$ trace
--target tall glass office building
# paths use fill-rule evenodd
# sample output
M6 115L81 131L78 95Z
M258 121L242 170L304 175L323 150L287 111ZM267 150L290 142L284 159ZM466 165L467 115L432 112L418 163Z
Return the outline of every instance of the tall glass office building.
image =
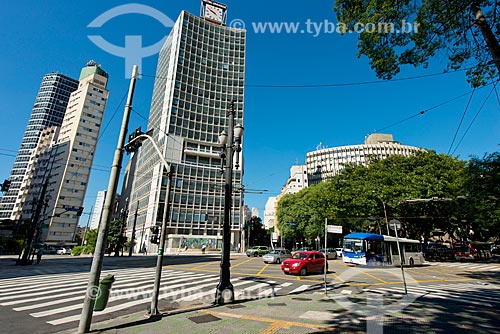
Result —
M199 17L184 11L179 16L160 53L158 63L147 130L153 129L153 137L163 155L174 171L171 192L170 215L167 220L167 250L186 246L198 249L203 243L210 247L220 247L222 243L222 231L224 196L224 179L221 173L220 146L217 139L221 131L228 129L228 111L234 101L236 123L243 124L244 107L245 52L246 34L245 30L229 28L224 25L225 6L215 3L216 7ZM130 213L134 212L138 204L135 240L138 248L150 247L150 226L161 223L163 217L167 179L163 164L151 143L146 140L139 151L130 204ZM242 204L241 193L234 192L231 225L231 243L233 249L238 249L241 239L240 211ZM243 166L234 170L234 185L242 184ZM134 218L131 213L127 226L127 233L130 239Z
M21 216L22 206L27 180L30 172L29 165L31 159L36 150L40 136L43 130L52 126L60 126L63 120L70 95L78 86L78 81L58 73L53 72L45 75L42 80L32 111L31 115L9 178L12 182L9 191L5 193L0 204L0 219L6 219L19 220Z

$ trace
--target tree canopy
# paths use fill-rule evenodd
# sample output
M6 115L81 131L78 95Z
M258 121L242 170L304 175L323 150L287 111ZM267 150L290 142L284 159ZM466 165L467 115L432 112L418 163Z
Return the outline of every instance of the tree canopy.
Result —
M422 151L413 156L407 157L395 155L384 159L373 159L367 166L357 165L348 166L338 174L325 182L311 186L295 194L284 195L279 201L277 215L278 227L283 237L297 240L305 239L310 245L317 236L324 236L324 222L326 217L330 224L343 226L344 232L355 231L370 231L378 233L387 234L386 220L397 219L401 221L403 228L402 233L407 237L428 240L435 231L447 232L451 236L458 239L468 237L464 232L472 229L476 239L486 239L492 236L500 237L499 225L500 182L500 154L489 155L482 159L473 159L469 162L459 160L448 155Z
M486 84L491 78L496 78L500 64L500 49L496 37L500 33L499 12L497 1L485 0L422 0L418 1L406 0L336 0L334 7L338 21L346 26L346 31L358 31L355 27L372 25L379 29L366 29L358 34L358 56L364 55L369 58L371 66L379 78L390 79L399 73L401 65L427 66L430 58L440 54L446 55L449 59L448 70L467 69L468 81L475 87Z

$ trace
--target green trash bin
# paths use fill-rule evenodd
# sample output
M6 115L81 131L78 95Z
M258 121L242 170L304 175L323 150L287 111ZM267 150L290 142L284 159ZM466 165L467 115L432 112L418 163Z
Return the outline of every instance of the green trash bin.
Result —
M115 280L114 275L109 275L105 276L101 281L98 288L98 293L95 302L94 307L94 311L100 311L104 310L106 306L108 301L111 288L112 285Z

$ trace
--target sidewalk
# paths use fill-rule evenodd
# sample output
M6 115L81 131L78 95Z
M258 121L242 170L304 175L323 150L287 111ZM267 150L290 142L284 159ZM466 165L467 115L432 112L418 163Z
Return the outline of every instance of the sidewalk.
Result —
M114 334L134 334L139 333L143 334L178 333L182 334L227 333L243 333L247 334L258 333L278 333L282 334L295 333L332 333L328 320L336 317L336 312L341 310L339 306L325 298L323 294L310 294L306 295L286 296L281 297L252 300L221 306L206 305L201 307L181 310L176 310L171 313L167 312L157 319L147 319L145 312L132 314L124 317L94 324L91 328L93 333ZM58 334L67 334L76 332L74 330L61 332Z
M234 333L255 334L305 334L314 333L318 334L341 333L378 333L381 328L374 320L343 308L338 304L333 296L338 292L329 292L328 297L322 291L308 294L292 295L244 301L222 306L205 305L195 308L165 312L162 317L149 320L143 312L91 325L92 333L115 334L208 334L230 334ZM399 314L391 314L384 319L383 333L424 333L428 334L435 333L422 318ZM57 333L66 334L75 333L76 330ZM367 318L368 323L371 330L367 330Z

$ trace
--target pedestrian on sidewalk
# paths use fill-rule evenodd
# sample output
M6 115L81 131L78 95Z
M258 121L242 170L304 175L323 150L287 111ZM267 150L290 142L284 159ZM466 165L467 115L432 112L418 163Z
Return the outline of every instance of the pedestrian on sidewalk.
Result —
M142 253L145 255L147 255L147 248L145 243L143 243L142 249Z
M203 255L204 253L205 255L206 248L206 244L203 244L201 250Z
M44 252L44 246L42 245L38 248L37 255L37 262L35 263L39 264L41 261L42 256Z

